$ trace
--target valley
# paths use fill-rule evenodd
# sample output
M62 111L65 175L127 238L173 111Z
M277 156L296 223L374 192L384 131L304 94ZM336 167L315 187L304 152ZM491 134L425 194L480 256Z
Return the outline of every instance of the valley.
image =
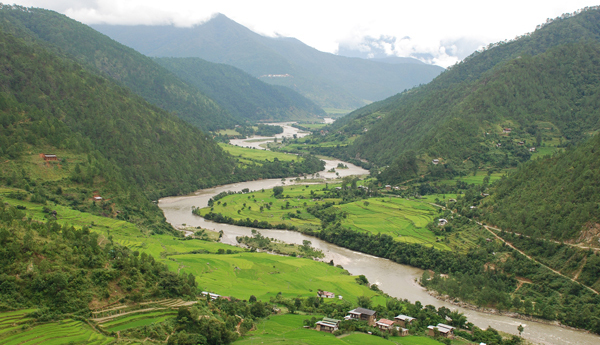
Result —
M377 41L393 51L395 37L363 38L360 48L341 43L342 51L373 50L368 59L321 52L292 37L260 35L219 13L194 26L87 26L59 12L0 3L0 173L0 344L228 344L232 343L351 344L596 344L600 338L600 135L599 100L600 85L600 7L588 7L547 21L528 34L482 47L446 69L412 58L381 59ZM93 29L132 45L126 46Z

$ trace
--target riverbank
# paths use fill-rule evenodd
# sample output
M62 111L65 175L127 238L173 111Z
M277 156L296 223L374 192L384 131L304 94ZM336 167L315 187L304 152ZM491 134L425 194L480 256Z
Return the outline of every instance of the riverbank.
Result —
M432 297L423 287L416 284L415 280L422 276L423 270L413 267L396 263L392 261L337 246L314 237L297 232L281 230L261 230L261 234L287 243L302 244L304 240L311 241L313 247L322 250L325 256L323 262L333 260L336 265L340 265L353 275L365 275L369 281L391 296L413 302L419 301L423 305L432 305L438 308L443 306L464 314L470 322L484 329L490 326L502 332L518 335L517 328L522 323L517 319L500 314L484 313ZM282 185L281 179L268 179L227 185L198 191L189 197L162 198L158 203L163 211L168 222L175 226L185 224L223 232L222 242L236 245L236 236L251 236L251 228L215 223L192 214L192 207L206 207L209 199L222 192L231 191L270 189ZM526 332L522 335L530 341L540 344L599 344L600 337L589 333L532 321L526 325ZM369 174L366 170L357 167L360 173L356 173L351 169L339 169L340 175L354 175ZM351 167L347 162L337 161L329 162L334 164L329 168L335 168L341 162Z
M474 311L491 315L496 315L530 322L534 322L547 325L559 327L579 332L587 333L591 335L594 334L586 330L577 328L562 324L558 321L551 321L517 313L515 312L503 312L497 309L484 307L479 307L470 303L451 298L449 295L440 295L437 291L428 289L423 287L428 294L440 301L451 304L458 307Z

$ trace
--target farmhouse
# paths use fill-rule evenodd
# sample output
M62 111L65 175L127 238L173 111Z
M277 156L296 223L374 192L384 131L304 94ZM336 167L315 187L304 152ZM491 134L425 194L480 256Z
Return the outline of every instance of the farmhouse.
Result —
M394 319L396 324L401 326L402 327L406 327L411 324L415 319L415 318L405 315L402 314L397 316Z
M438 330L440 335L447 338L454 338L454 334L453 332L455 328L451 326L444 324L439 323L437 326L428 326L428 335L433 337L434 335L435 337L435 332L436 328Z
M393 321L386 319L381 319L375 323L380 330L385 331L383 330L387 331L391 330L394 325L394 321Z
M432 163L435 165L439 164L439 159L434 159L433 158Z
M501 147L503 145L501 143L497 143L496 145L497 147Z
M536 150L536 148L535 147L531 147L529 150L529 152L535 152Z
M341 321L339 320L325 317L322 321L320 321L316 322L316 330L318 331L322 331L332 333L337 330L338 330L339 324Z
M317 297L330 298L335 298L335 294L331 292L319 290L317 294L319 296Z
M447 224L449 222L445 219L439 219L438 222L439 220L438 226L443 226Z
M362 320L367 321L370 326L375 326L376 313L377 312L372 310L359 307L348 312L350 314L345 317L346 320Z
M96 201L101 201L103 198L101 196L97 195L96 195L92 198Z
M390 189L391 191L391 185L387 185L386 184L385 189L389 191Z
M398 335L402 337L410 335L409 334L409 330L405 328L397 327L396 327L398 330Z
M43 161L58 161L58 159L57 155L53 154L43 154L43 153L39 155L40 157L41 158L45 160Z
M511 133L512 129L510 128L504 128L503 131L503 133Z
M211 293L204 291L203 290L202 295L207 296L208 296L213 300L215 300L222 297L223 296L221 296L217 294Z
M520 146L523 146L524 144L524 142L523 141L519 141L517 144Z

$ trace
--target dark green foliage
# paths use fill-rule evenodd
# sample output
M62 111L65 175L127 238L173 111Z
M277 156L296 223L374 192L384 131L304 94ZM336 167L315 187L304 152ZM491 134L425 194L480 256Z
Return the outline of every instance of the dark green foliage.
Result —
M507 178L498 181L493 190L492 198L487 202L488 210L484 216L487 221L505 230L532 236L559 240L576 239L585 231L592 229L600 222L600 210L598 206L600 199L600 137L596 136L580 146L559 154L530 162L522 166Z
M226 171L234 172L235 164L213 141L200 131L189 127L182 121L160 109L150 105L140 97L104 78L94 75L72 61L61 58L35 43L29 43L0 30L0 44L4 47L0 52L0 66L5 71L0 78L0 90L9 107L0 113L0 133L1 147L8 148L4 154L13 159L18 157L27 145L46 145L90 154L91 160L89 166L77 168L73 180L78 183L89 183L96 177L102 177L111 183L118 183L123 180L138 186L152 198L192 191L204 186L225 182L230 176Z
M91 72L100 74L123 85L153 104L174 113L181 118L197 127L208 130L230 127L236 122L230 114L225 111L212 100L195 88L179 79L173 74L141 54L110 39L87 26L60 14L43 9L3 6L0 12L0 25L5 32L9 32L28 41L37 41L48 49L60 55L75 60Z
M558 130L555 134L566 140L577 142L585 138L587 134L600 128L597 112L600 87L600 64L598 58L600 51L598 20L600 16L600 9L590 9L574 17L555 21L535 32L508 43L503 42L481 53L476 53L459 64L449 69L430 83L361 109L349 115L347 120L334 124L330 131L332 136L340 130L344 136L363 134L363 128L369 129L346 150L346 157L359 156L379 165L387 165L394 162L398 155L413 150L419 155L425 154L452 163L455 167L485 164L499 167L514 166L530 158L526 147L516 145L517 141L529 138L527 145L532 145L541 139L539 121L552 123ZM514 130L509 137L501 135L502 127L510 127ZM495 147L501 141L502 147Z
M232 298L231 301L221 298L208 303L213 317L206 317L200 314L200 310L195 307L190 308L180 308L177 316L175 330L178 334L173 338L169 338L169 344L208 344L213 345L224 344L228 344L234 341L239 336L236 332L238 323L241 323L240 328L240 332L243 336L253 325L253 320L266 317L270 315L272 311L272 306L267 303L256 301L251 304Z
M98 234L91 232L87 227L80 230L67 226L61 226L52 221L45 223L23 220L25 214L15 208L6 208L2 202L0 206L0 266L2 270L0 274L0 307L14 309L34 307L47 309L51 313L71 313L87 316L89 312L88 303L94 298L108 298L103 297L109 283L118 283L127 293L135 291L139 295L146 298L169 298L178 297L195 298L196 286L194 275L179 275L168 271L168 267L144 253L139 257L126 248L111 242L102 247L98 245Z
M243 167L235 167L234 176L227 177L228 179L238 181L244 181L253 180L261 178L281 178L293 176L300 176L308 174L313 174L324 169L326 163L313 155L302 156L298 161L281 161L277 158L274 158L272 162L267 160L260 162L260 165L256 164L247 165Z
M194 86L217 102L221 107L227 110L241 121L247 121L254 122L262 120L279 121L313 118L317 116L325 116L325 112L311 101L289 88L281 86L270 85L232 66L221 64L212 63L199 58L159 58L154 61L171 71L179 77ZM272 135L256 133L260 135Z

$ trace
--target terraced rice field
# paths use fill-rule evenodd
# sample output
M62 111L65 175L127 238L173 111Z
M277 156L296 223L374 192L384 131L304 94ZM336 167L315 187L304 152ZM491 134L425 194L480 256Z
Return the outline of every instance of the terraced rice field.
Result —
M426 228L427 224L435 219L437 212L437 208L425 203L413 200L408 200L401 198L370 198L367 205L363 200L355 202L341 205L338 207L349 214L341 224L357 231L367 231L375 234L380 233L390 235L400 241L414 243L429 243L434 244L438 247L443 245L436 242L436 238L434 234Z
M4 345L29 345L42 344L46 345L73 344L91 344L96 345L109 344L114 342L113 338L107 337L97 332L83 322L69 319L58 322L54 322L39 324L32 324L33 320L25 316L34 310L22 310L14 312L0 313L0 343Z
M115 332L137 327L149 325L162 322L174 317L177 315L177 311L171 309L169 310L163 310L140 314L129 315L122 317L114 319L111 321L102 324L101 326L109 332L113 331Z

